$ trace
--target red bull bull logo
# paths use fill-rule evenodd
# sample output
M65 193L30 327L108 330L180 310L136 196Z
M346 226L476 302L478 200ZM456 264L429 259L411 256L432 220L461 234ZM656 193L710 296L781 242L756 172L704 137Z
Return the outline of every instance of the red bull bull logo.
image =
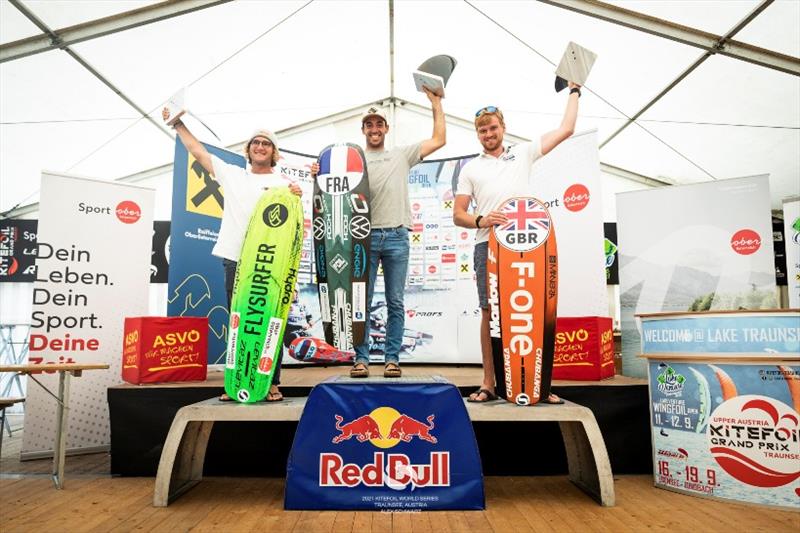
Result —
M384 486L401 491L408 487L441 487L450 486L449 451L430 451L428 463L414 465L406 454L375 451L372 463L363 466L346 462L338 453L320 453L319 485L329 487L343 486L352 487L362 484L369 487ZM369 442L377 448L388 449L402 442L409 443L415 438L433 444L439 442L433 433L435 415L431 414L423 422L389 407L380 407L367 414L345 423L343 416L335 415L335 428L339 433L333 437L332 443L337 444L353 439L359 443Z

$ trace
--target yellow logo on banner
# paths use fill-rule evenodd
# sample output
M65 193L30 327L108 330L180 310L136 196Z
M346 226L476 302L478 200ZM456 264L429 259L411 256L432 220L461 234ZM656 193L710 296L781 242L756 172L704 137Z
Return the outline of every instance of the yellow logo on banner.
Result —
M192 155L188 153L188 159L186 173L187 184L186 205L186 211L218 218L222 218L224 192L221 186L202 166Z

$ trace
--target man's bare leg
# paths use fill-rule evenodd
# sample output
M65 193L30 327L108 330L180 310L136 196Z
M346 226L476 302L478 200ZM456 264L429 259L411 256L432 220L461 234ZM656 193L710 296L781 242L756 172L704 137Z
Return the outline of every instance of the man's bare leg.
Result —
M489 324L490 318L489 309L482 309L481 319L480 336L481 347L483 367L483 380L480 388L495 393L495 381L491 342L489 331ZM485 393L480 393L477 391L469 396L471 400L481 400L485 399ZM477 398L480 394L481 398Z

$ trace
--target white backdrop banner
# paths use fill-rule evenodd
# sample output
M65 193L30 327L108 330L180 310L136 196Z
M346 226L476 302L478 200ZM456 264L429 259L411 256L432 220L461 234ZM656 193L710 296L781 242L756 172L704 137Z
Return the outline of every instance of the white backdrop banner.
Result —
M439 363L479 363L481 359L479 333L480 317L473 267L474 230L457 227L452 222L453 199L461 169L473 156L445 160L425 161L413 167L408 176L412 216L409 262L405 300L405 326L400 356L402 362ZM559 254L559 316L606 316L608 312L599 165L596 132L592 131L572 137L534 165L530 178L531 194L548 204L556 228ZM313 269L311 236L308 231L304 243L298 286L303 317L310 315L313 326L306 331L310 335L323 338L316 287L313 283ZM386 309L382 274L379 270L371 310L370 354L374 361L382 361L385 342ZM304 190L303 199L307 230L311 225L311 205L313 182L291 168L302 169L311 162L309 158L283 151L280 171L295 177ZM284 365L296 362L284 355Z
M787 283L789 302L789 307L795 309L800 308L800 199L784 201L783 205L784 221L784 228L787 275Z
M646 362L637 357L641 352L640 335L634 314L646 313L749 309L768 309L777 307L771 219L769 181L766 175L681 186L675 186L617 194L620 293L623 367L624 376L646 377Z
M559 260L559 287L557 312L559 317L607 316L609 311L605 269L604 234L601 185L601 180L596 131L590 131L570 138L534 165L531 181L531 187L534 195L547 204L555 227Z
M151 241L153 228L154 190L130 185L44 172L42 177L38 235L37 274L33 289L29 362L43 364L65 362L110 364L110 369L86 371L82 376L71 380L67 449L89 449L106 446L110 443L106 389L120 382L123 323L125 317L146 315L148 310ZM28 391L22 454L31 456L52 450L56 419L55 400L38 386L30 384ZM43 374L39 379L51 390L57 390L56 375Z

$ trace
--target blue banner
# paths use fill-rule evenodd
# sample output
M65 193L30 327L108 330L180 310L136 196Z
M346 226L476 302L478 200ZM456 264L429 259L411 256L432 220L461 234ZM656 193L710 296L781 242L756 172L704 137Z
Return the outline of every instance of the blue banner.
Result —
M172 219L170 238L168 297L168 315L207 317L209 321L208 350L208 364L224 364L227 330L229 318L224 286L224 274L221 259L211 254L218 236L224 201L223 192L220 186L200 164L186 150L181 141L176 141L173 176ZM226 162L245 167L245 157L208 145L204 145L209 152Z
M673 353L704 354L742 353L757 354L800 354L800 313L795 312L755 313L744 312L735 314L705 315L701 314L683 317L642 317L642 353L647 354Z
M462 399L455 386L441 380L389 383L385 381L355 381L344 377L317 385L312 391L298 425L288 463L285 502L286 510L319 510L323 509L415 511L430 510L476 510L485 508L482 472L475 436Z
M800 368L796 363L754 364L712 364L700 362L655 361L649 361L650 405L654 454L653 461L656 486L691 494L800 510Z

